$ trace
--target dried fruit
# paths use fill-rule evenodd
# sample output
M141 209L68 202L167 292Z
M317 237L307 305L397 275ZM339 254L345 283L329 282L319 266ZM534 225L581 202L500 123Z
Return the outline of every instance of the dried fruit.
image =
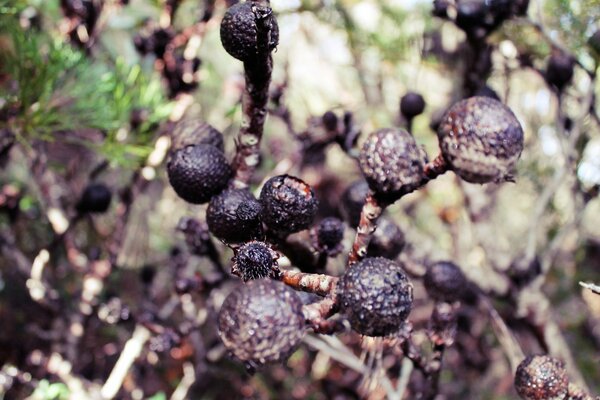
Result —
M362 209L369 191L369 186L367 182L361 179L352 183L344 192L341 199L341 204L340 211L344 218L350 225L354 227L358 226Z
M341 245L344 235L344 223L336 217L329 217L322 220L315 228L316 249L320 251L332 256L338 254L341 250Z
M215 195L221 192L226 186L232 175L232 170L223 153L214 146L206 144L201 144L197 145L189 146L178 150L172 155L167 165L167 170L169 181L176 193L183 199L193 204L202 204L207 202Z
M238 243L257 238L259 236L261 224L260 217L261 205L247 189L228 189L217 195L212 197L206 212L206 218L210 232L218 238L228 243Z
M257 1L247 1L233 5L227 10L221 23L220 34L222 44L226 51L233 57L241 61L247 61L255 57L258 52L258 33L257 20L264 18L270 19L265 23L270 24L270 40L268 46L269 51L275 49L278 44L279 37L278 24L270 8Z
M275 276L278 271L278 266L277 262L278 254L265 243L257 241L252 241L244 244L235 250L235 254L233 258L232 274L240 277L244 282L253 280Z
M400 253L404 247L405 243L404 234L398 225L388 218L383 217L378 220L376 229L367 249L367 257L382 257L390 259L395 259Z
M172 148L176 150L185 147L189 145L206 144L212 145L221 151L224 151L223 135L216 129L202 120L189 118L179 121L176 125L172 133Z
M308 228L312 223L316 214L318 206L318 202L311 187L303 181L298 178L287 175L280 175L271 178L264 184L259 199L262 206L262 220L272 232L282 235L293 233Z
M305 333L305 323L302 311L302 303L296 292L279 282L264 279L253 281L230 294L223 303L218 320L218 329L219 335L225 347L239 359L253 367L258 366L271 362L283 361L292 353L300 342Z
M334 114L332 111L328 111L323 114L322 119L323 126L324 126L326 130L331 131L337 131L338 122L338 118L335 113Z
M110 189L103 183L90 183L85 189L75 208L81 213L89 212L92 213L103 213L107 211L111 203L112 193Z
M413 298L413 288L402 268L398 263L385 258L367 258L349 267L341 278L338 284L338 292L341 310L348 317L352 329L366 336L384 336L389 335L399 330L411 311Z
M424 284L428 294L437 301L452 302L459 300L463 297L467 284L466 278L458 266L451 262L443 261L431 265L427 270L424 276Z
M568 379L563 362L546 355L536 355L534 356L529 356L522 361L517 368L515 375L514 385L518 393L523 399L530 400L561 400L566 397L568 390Z
M573 76L574 72L575 60L569 55L560 51L555 51L549 58L545 74L546 81L550 84L561 90L570 82Z
M425 102L423 98L419 93L413 92L409 92L401 98L400 105L400 111L403 116L408 119L412 119L423 112L425 108Z
M381 129L371 134L364 144L360 156L360 165L363 173L370 187L378 198L386 201L393 202L403 195L416 189L421 185L423 177L423 154L411 134L402 129Z
M445 160L453 171L466 181L476 183L499 182L512 179L512 172L523 148L523 131L519 122L510 109L500 102L488 97L472 97L455 103L445 114L438 129L438 137L441 151Z

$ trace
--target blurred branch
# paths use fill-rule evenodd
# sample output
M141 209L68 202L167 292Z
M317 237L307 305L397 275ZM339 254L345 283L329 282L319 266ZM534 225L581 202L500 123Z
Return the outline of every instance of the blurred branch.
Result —
M596 284L593 283L579 282L579 285L585 288L590 290L594 293L600 295L600 286Z

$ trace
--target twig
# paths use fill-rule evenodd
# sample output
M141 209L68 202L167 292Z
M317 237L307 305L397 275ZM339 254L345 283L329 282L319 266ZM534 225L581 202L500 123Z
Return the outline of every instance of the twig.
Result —
M149 330L145 327L141 325L137 325L130 339L126 342L122 352L107 380L101 390L101 394L104 399L112 399L116 396L122 385L129 370L136 359L140 356L145 344L149 339L151 335Z
M171 396L169 400L184 400L187 398L189 390L196 380L196 376L194 367L191 362L187 362L183 364L183 376L177 387Z
M589 283L583 282L580 281L579 284L581 286L592 291L594 293L600 295L600 286L593 283Z
M303 306L303 312L306 322L311 325L312 329L317 333L328 334L336 333L346 329L346 325L343 320L326 320L337 311L339 305L335 297L327 297L320 301Z
M359 223L352 248L348 258L348 265L351 265L359 261L365 257L367 253L367 249L373 234L376 229L376 223L386 206L377 200L372 192L368 194L362 209Z
M320 296L326 296L334 293L339 278L321 274L313 274L293 271L283 270L278 277L283 283L297 290L303 291L316 294Z
M235 170L235 176L231 183L232 188L247 188L259 161L260 151L260 142L267 113L268 93L271 77L273 63L271 54L270 43L272 24L274 20L270 8L262 7L260 11L255 11L255 19L257 30L257 43L258 51L255 58L244 62L245 77L246 85L242 101L244 116L236 144L236 154L232 164Z

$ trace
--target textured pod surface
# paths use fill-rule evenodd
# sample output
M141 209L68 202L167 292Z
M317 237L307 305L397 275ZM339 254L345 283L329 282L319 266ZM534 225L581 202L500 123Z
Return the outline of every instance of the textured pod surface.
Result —
M112 192L105 184L99 183L92 183L87 186L76 206L77 210L80 212L91 212L102 213L107 211L110 205L112 196Z
M248 61L258 53L257 41L257 28L256 21L257 15L253 8L259 7L257 2L248 1L241 3L235 4L227 10L221 23L220 34L222 44L226 51L233 57L242 61ZM276 19L270 15L271 25L269 49L272 50L277 46L279 38L279 33ZM263 6L263 9L271 10Z
M377 196L390 201L394 201L401 196L414 190L420 186L423 176L423 154L412 136L406 131L402 129L382 129L371 134L365 142L360 154L360 166L369 186Z
M277 233L284 234L294 233L307 228L312 224L318 208L318 202L311 187L303 181L298 178L287 175L281 175L270 178L264 185L261 191L260 200L262 207L262 220L271 230Z
M218 329L219 335L226 348L239 359L254 366L259 366L267 363L285 360L294 350L304 336L305 328L304 317L302 313L302 303L298 295L291 289L279 282L268 280L257 280L251 282L230 294L223 303L218 320Z
M344 192L341 199L341 213L346 221L354 228L358 226L362 209L369 191L369 186L367 182L363 180L359 180L352 183Z
M212 145L221 151L224 151L223 135L216 129L202 120L196 119L186 119L178 122L175 127L172 133L172 148L177 150L185 147L189 145L206 144Z
M233 172L223 153L214 146L205 144L190 146L177 150L171 157L167 165L167 170L169 181L176 193L183 199L194 204L202 204L207 202L215 195L221 192L226 186Z
M440 301L451 302L456 301L462 298L467 284L466 278L458 266L451 262L442 261L431 265L427 270L424 276L424 285L429 295L436 300Z
M511 174L523 148L523 131L519 122L510 109L497 100L487 97L471 97L455 104L446 112L438 129L438 137L441 151L444 158L451 168L464 180L474 183L501 182L512 178Z
M278 269L277 258L278 254L265 243L257 241L251 241L239 247L235 252L233 259L232 273L241 278L244 282L268 277L274 274Z
M390 259L395 259L400 253L404 247L405 243L405 238L402 231L398 225L388 218L383 217L378 220L376 229L367 249L367 257L384 257Z
M400 110L401 114L407 118L413 118L423 112L425 108L425 102L423 98L420 94L413 92L409 92L401 98L400 105Z
M534 356L529 356L522 361L517 368L514 381L515 387L518 393L523 399L530 400L560 400L566 397L568 390L568 378L562 362L552 357L544 355L538 355Z
M251 193L246 189L228 189L211 198L206 214L206 219L210 232L218 238L228 243L235 243L244 242L256 238L260 230L260 205Z
M317 249L328 254L337 254L344 236L345 227L343 222L337 218L333 217L329 217L322 220L316 227L316 235Z
M413 287L399 264L393 261L383 258L367 258L348 268L338 283L338 292L341 310L349 319L352 329L366 336L386 336L399 330L411 311L413 299Z

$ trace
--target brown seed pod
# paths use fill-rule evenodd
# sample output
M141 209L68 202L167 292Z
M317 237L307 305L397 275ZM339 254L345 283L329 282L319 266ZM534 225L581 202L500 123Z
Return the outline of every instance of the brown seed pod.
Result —
M453 171L466 181L474 183L501 182L512 179L512 172L523 148L523 131L518 120L509 108L497 100L487 97L472 97L455 103L445 114L438 129L438 136L441 152L445 160Z
M563 362L546 355L536 355L534 356L529 356L522 361L517 368L515 375L514 385L518 393L523 399L530 400L560 400L564 399L568 391L568 379Z
M255 57L258 52L258 35L257 18L269 18L271 26L270 33L269 50L275 49L278 44L279 37L278 24L270 8L263 5L259 2L251 1L247 1L233 5L227 10L221 23L220 34L222 44L226 51L233 57L241 61L248 61Z
M218 321L218 333L225 347L239 359L252 367L260 366L266 363L283 361L294 351L304 335L305 329L305 322L302 310L302 303L297 293L282 283L266 279L252 281L237 290L233 291L225 300L220 311Z
M467 283L466 278L458 266L451 262L445 261L441 261L430 266L427 270L424 276L424 284L428 294L437 301L452 302L456 301L462 298L466 289Z
M188 118L178 122L172 132L172 148L176 150L185 147L189 145L204 144L212 145L222 151L224 151L223 135L219 131L204 121L197 119Z
M366 336L384 336L392 334L399 330L411 311L413 299L413 287L400 265L396 262L381 257L377 258L367 258L349 267L340 279L337 289L340 301L340 309L348 318L352 329Z
M371 189L379 199L386 201L393 202L403 195L416 189L421 185L423 177L423 153L410 133L402 129L388 129L379 130L371 134L365 142L360 154L360 165L363 173Z

